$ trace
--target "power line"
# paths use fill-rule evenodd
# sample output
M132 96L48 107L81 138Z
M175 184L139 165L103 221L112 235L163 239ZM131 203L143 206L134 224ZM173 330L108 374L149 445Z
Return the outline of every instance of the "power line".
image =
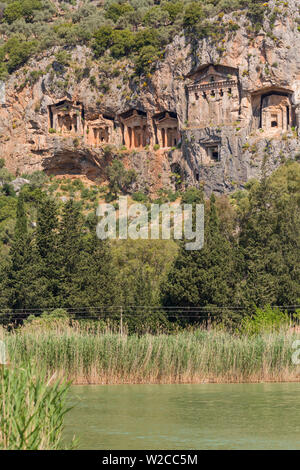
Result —
M62 309L68 312L86 311L91 310L110 312L115 310L119 312L121 308L125 310L132 309L160 310L176 310L197 311L228 310L238 310L245 311L249 309L249 307L227 306L198 306L194 307L186 306L152 306L134 305L130 305L124 306L120 305L121 306L90 306L75 308L77 307L62 307ZM35 307L37 308L23 309L7 309L7 311L2 311L1 313L9 314L17 312L24 313L30 312L51 311L58 309L58 307ZM279 308L284 310L300 308L300 305L275 305L270 308Z

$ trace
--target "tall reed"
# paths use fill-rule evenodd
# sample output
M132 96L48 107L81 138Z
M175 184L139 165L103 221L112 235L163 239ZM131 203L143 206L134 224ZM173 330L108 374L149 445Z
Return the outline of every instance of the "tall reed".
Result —
M28 363L19 367L2 367L0 371L0 450L52 450L61 448L61 436L63 428L63 417L68 410L65 405L65 398L70 384L57 381L47 380L47 374L39 367L38 371Z
M46 368L49 374L56 372L71 379L76 383L110 384L119 383L197 383L210 381L219 382L293 381L300 379L298 367L292 363L293 341L299 337L296 332L280 331L254 335L239 335L216 329L206 330L183 331L170 335L160 334L155 336L148 334L143 336L131 335L122 335L108 330L104 333L103 328L92 327L74 323L73 326L59 325L49 330L23 328L16 332L5 335L11 362L18 364L24 361L33 361L37 368Z

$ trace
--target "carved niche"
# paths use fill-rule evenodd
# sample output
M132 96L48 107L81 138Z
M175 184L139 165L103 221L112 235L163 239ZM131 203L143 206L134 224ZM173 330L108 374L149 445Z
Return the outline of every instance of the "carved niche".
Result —
M158 114L153 117L157 132L156 133L156 137L157 143L161 148L176 147L180 139L180 134L178 130L178 122L176 113L167 112L163 112Z
M61 134L72 134L83 135L83 105L79 102L75 102L68 99L65 99L57 103L49 106L49 114L50 128Z
M290 90L277 87L271 87L267 89L258 90L252 94L252 128L256 129L261 128L268 132L286 131L293 122L291 97L292 91Z
M198 68L187 76L192 83L187 85L188 101L188 122L191 127L213 127L221 125L231 125L239 118L240 112L240 99L238 73L238 69L231 67L220 65L207 64Z
M103 115L99 115L98 119L91 119L86 121L85 126L85 138L88 145L95 147L99 147L104 144L111 142L114 127L113 118L104 116Z
M120 120L123 126L123 140L125 145L128 149L137 148L142 148L150 143L150 138L147 127L147 118L146 113L135 109L132 109L127 112L120 115Z

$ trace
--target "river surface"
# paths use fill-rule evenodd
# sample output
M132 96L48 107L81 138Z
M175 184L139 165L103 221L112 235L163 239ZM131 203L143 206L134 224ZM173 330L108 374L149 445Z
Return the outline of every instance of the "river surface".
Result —
M75 433L79 441L79 449L132 450L143 449L147 450L208 449L300 449L300 383L263 383L259 384L214 384L192 385L125 385L103 386L72 386L68 401L73 408L66 417L64 436L66 442L70 441Z

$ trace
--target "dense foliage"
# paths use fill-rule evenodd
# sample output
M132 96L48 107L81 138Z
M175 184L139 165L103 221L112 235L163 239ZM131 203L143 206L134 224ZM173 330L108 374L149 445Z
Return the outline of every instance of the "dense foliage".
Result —
M231 196L211 197L205 204L205 244L203 250L187 252L183 242L152 240L101 241L95 236L97 199L111 195L102 188L89 189L79 180L70 181L50 179L45 183L43 174L33 174L31 183L23 187L19 195L11 194L3 186L0 198L0 232L1 250L0 281L1 285L0 302L1 311L62 308L74 309L85 314L85 307L103 308L102 313L113 318L115 311L119 321L121 305L130 328L139 330L159 324L164 326L169 316L165 307L202 307L217 320L238 323L245 314L254 312L254 305L262 308L268 305L290 306L299 303L300 295L299 257L300 203L300 163L288 161L271 176L263 178L262 182L250 181L244 191L238 191ZM198 203L203 201L203 194L199 189L189 188L183 192L164 191L156 202L165 202L180 197L183 203ZM124 189L119 181L119 166L112 170L111 190L117 194ZM181 309L178 322L198 322L202 317L192 318ZM150 198L140 193L133 193L134 198L148 204ZM64 203L60 191L65 191ZM94 200L92 207L87 201Z
M96 60L105 54L115 59L127 57L133 61L137 73L149 72L157 60L162 59L166 45L171 42L176 34L182 32L188 41L209 37L218 44L227 34L237 30L239 17L244 14L248 35L254 34L262 28L266 18L270 35L277 15L286 13L287 3L281 2L272 10L264 0L194 0L163 0L159 1L149 0L106 0L103 5L88 1L53 2L49 0L8 0L0 3L0 33L2 37L0 44L0 77L4 78L21 66L31 57L54 46L71 49L78 45L85 45L93 51ZM230 18L223 15L233 12Z
M282 167L270 177L263 179L261 183L254 181L248 183L245 192L239 191L232 196L233 207L229 205L227 198L221 198L217 204L213 195L206 207L205 243L203 250L187 252L183 245L174 266L169 275L168 281L164 287L164 302L168 305L210 306L219 305L227 306L227 315L232 319L238 316L232 306L242 306L250 311L255 303L257 306L274 305L295 305L300 297L299 245L300 239L300 214L299 207L300 169L299 164L290 162Z

